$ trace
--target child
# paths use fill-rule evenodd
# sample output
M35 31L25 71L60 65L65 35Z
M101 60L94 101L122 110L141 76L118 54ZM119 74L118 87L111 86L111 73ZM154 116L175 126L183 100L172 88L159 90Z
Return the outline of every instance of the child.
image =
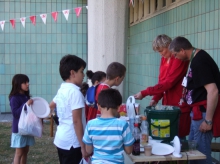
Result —
M95 87L99 84L105 81L106 79L106 73L101 71L97 71L94 73L90 70L89 69L86 73L86 74L89 80L90 79L91 81L93 86L91 87ZM96 118L97 109L98 108L93 105L88 105L88 112L86 109L86 118L88 122L90 120ZM95 95L94 93L94 97L95 99Z
M119 86L123 80L125 76L126 71L126 67L120 63L116 62L112 62L107 68L106 73L107 77L106 75L106 80L97 87L96 94L96 101L97 103L99 92L100 94L101 90L110 88L114 86ZM97 109L97 115L100 115L100 113Z
M52 111L53 111L52 117L54 121L56 124L57 125L59 125L59 119L57 115L57 113L56 104L52 101L49 106L51 110ZM83 96L87 95L86 94L87 89L88 91L89 85L85 82L83 82L80 88L81 93L82 91Z
M9 96L10 105L13 117L12 126L11 146L11 147L16 149L15 152L14 161L13 159L13 164L21 164L19 163L26 164L27 162L27 155L29 151L29 146L31 146L35 144L35 140L33 136L29 136L19 135L18 132L18 124L20 116L22 109L25 104L29 105L33 104L33 100L31 98L30 100L29 85L29 79L26 75L22 74L15 74L12 80L12 88L10 93Z
M89 87L89 85L85 82L83 82L80 88L80 90L85 98L86 94L86 93Z
M84 143L82 141L83 134L86 122L85 118L84 103L84 97L80 90L80 87L82 84L84 76L84 70L87 64L82 59L74 55L65 55L61 60L59 69L61 77L65 82L61 84L60 88L58 90L57 94L51 103L51 107L57 107L57 114L59 118L59 127L58 125L54 141L58 151L59 160L61 164L77 164L81 161L82 157L87 157L88 155L86 152Z
M83 137L83 141L86 145L86 149L87 153L93 153L92 159L92 163L105 163L124 164L123 150L129 155L132 151L132 146L134 142L134 139L131 132L127 122L114 117L118 114L118 110L122 102L122 97L118 90L109 88L111 89L106 89L101 91L98 97L98 109L101 113L100 117L89 121L86 127L85 132Z

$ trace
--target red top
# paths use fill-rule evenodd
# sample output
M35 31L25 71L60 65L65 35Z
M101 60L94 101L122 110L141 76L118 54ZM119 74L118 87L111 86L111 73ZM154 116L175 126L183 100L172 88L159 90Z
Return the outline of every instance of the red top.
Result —
M97 113L98 114L101 114L99 110L95 108L90 106L91 107L88 107L87 115L86 116L87 122L92 119L96 118ZM104 83L100 84L99 85L96 90L96 94L95 97L96 103L97 103L99 92L100 94L101 90L111 88L106 84L102 84Z
M169 63L167 63L167 59L162 57L161 60L158 85L157 83L155 86L153 86L149 87L144 90L140 91L143 97L150 95L154 95L153 96L152 100L155 100L157 103L162 97L162 104L165 105L177 106L181 108L181 113L179 129L179 137L181 137L185 136L189 134L190 124L190 118L189 114L190 112L190 108L189 106L185 104L180 107L179 105L180 98L182 97L182 92L183 88L181 84L183 79L186 74L188 67L189 61L182 61L172 56L170 59Z
M213 126L212 130L214 138L215 137L220 137L220 118L219 120L220 116L220 101L217 102L219 103L217 104L215 112L213 118L213 122L212 126ZM207 110L207 100L203 100L205 101L201 101L190 105L192 107L193 115L193 120L197 120L197 118L203 119L202 118L202 112L200 110L200 106L203 105ZM218 99L219 100L220 100L220 94Z
M110 86L106 84L103 83L101 84L97 87L95 99L97 104L98 99L98 96L100 92L104 89L106 89L110 88ZM95 110L97 111L97 114L101 114L99 110Z

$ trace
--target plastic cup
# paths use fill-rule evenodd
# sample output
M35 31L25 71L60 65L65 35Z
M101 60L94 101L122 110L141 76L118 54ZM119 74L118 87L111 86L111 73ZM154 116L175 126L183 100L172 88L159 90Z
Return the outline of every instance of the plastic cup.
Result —
M151 156L152 154L152 145L150 144L148 144L144 146L144 152L145 156Z
M197 144L196 140L192 140L188 141L188 143L189 153L194 154L195 154L195 152Z

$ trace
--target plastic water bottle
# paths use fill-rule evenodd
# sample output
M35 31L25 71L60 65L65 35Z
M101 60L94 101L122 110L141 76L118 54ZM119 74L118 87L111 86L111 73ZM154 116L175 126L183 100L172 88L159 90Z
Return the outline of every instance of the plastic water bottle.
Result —
M149 133L148 130L148 124L146 116L142 116L141 119L142 117L141 128L140 126L141 130L141 143L143 146L148 144Z
M134 126L134 132L133 133L135 141L133 145L133 149L132 154L135 155L140 155L140 128L139 130L138 124L135 123Z
M140 130L141 122L140 115L136 115L135 118L134 124L135 123L137 123Z

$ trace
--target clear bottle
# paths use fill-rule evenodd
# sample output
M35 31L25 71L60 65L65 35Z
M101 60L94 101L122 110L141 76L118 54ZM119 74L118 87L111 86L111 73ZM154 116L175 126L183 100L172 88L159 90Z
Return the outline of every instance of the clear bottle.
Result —
M142 120L141 125L140 129L141 127L141 144L144 146L148 144L148 140L149 136L148 127L147 117L146 116L142 116L141 118Z
M140 115L136 115L135 118L135 122L133 123L137 123L140 130L141 122Z
M132 154L135 155L140 155L140 130L137 123L135 123L134 126L134 132L133 133L135 141L133 145L133 147Z

